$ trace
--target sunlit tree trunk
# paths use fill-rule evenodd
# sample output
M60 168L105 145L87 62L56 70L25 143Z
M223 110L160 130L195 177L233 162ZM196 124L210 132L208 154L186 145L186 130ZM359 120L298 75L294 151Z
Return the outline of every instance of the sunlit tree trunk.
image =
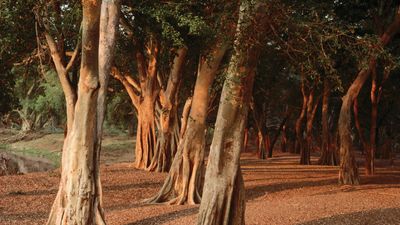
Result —
M263 22L260 18L255 17L259 12L262 16L264 7L257 5L253 5L247 1L242 1L240 7L233 53L229 66L227 76L223 86L213 139L211 146L205 178L204 189L200 208L197 221L198 225L212 225L245 224L245 217L244 219L245 205L244 185L239 163L240 153L243 147L244 131L246 124L249 105L249 101L251 97L256 65L257 65L259 54L259 47L254 45L256 41L249 43L249 35L254 35L254 21ZM257 30L257 35L262 35L262 30Z
M203 185L201 177L204 165L205 136L207 111L209 103L209 91L221 61L226 51L227 47L225 44L217 43L210 52L210 57L203 56L200 60L199 65L197 78L191 103L190 113L187 119L187 124L179 142L179 146L168 175L160 191L152 198L146 201L150 203L158 203L165 202L169 204L196 204L200 203L201 190Z
M173 62L166 89L161 88L160 93L160 100L161 106L159 122L160 126L160 129L158 133L157 142L153 158L150 166L147 170L159 172L168 172L172 163L173 157L177 150L179 139L179 128L177 112L178 102L178 92L182 74L182 70L186 58L187 48L184 47L178 50Z
M82 54L80 76L78 87L78 96L74 110L75 116L64 143L62 161L62 171L59 189L48 220L47 224L51 225L60 224L73 224L80 225L105 224L101 198L102 194L99 170L102 129L105 107L105 97L110 66L112 60L116 29L118 23L119 1L106 1L101 5L101 1L83 1L82 44Z

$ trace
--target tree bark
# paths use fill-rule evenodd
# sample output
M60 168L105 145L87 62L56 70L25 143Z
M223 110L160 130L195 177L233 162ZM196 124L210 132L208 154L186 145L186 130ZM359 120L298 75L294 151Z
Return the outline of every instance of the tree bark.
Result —
M203 185L201 177L203 173L206 124L207 113L209 97L209 91L220 63L227 49L227 44L217 43L211 51L211 57L201 57L199 64L197 80L195 85L193 99L192 97L190 112L185 130L179 143L178 150L174 158L171 168L162 188L157 195L145 201L151 203L161 203L165 202L169 204L196 204L200 203L201 190Z
M328 78L325 78L324 81L323 99L322 102L322 116L321 120L322 126L322 147L321 145L322 154L318 162L318 164L323 165L330 165L334 166L338 165L338 157L335 150L331 147L331 144L329 128L329 114L328 116L329 110L329 103L331 88Z
M249 35L253 35L255 30L253 21L260 22L261 19L256 17L256 13L262 14L264 7L259 7L259 4L253 5L247 1L243 1L240 6L234 46L234 51L229 65L227 77L223 86L213 139L211 146L209 158L206 172L204 190L197 222L198 225L213 225L244 224L245 220L244 216L245 206L244 185L239 163L240 153L243 147L244 129L246 126L248 110L248 104L251 97L256 65L257 65L259 54L259 49L254 42L248 43ZM262 35L262 31L258 30L257 35Z
M105 96L109 71L109 65L112 60L112 52L114 44L119 10L119 1L106 1L101 6L100 1L82 1L83 9L82 55L80 77L78 88L78 98L74 109L75 117L65 139L62 160L62 171L59 189L48 219L47 224L51 225L58 224L79 224L83 225L94 224L105 224L101 198L102 194L99 170L99 158L101 146L102 125L104 116ZM100 45L99 42L99 27L100 29Z

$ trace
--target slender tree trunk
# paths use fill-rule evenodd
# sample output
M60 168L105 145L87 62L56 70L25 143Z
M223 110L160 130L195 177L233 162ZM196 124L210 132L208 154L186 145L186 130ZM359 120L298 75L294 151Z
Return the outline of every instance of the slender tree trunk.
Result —
M354 100L357 96L359 92L369 75L370 71L368 70L362 70L358 75L356 79L352 84L348 90L346 94L342 99L342 104L339 119L338 126L340 141L340 159L339 182L341 184L351 184L349 185L359 184L359 178L358 169L352 148L351 129L351 107ZM375 61L371 61L371 63L375 63Z
M225 80L221 96L219 108L205 178L205 182L203 195L197 221L197 225L215 225L244 224L245 202L244 185L239 163L240 153L243 147L244 129L246 126L248 110L248 103L251 97L256 65L257 65L259 53L259 48L254 46L257 41L247 44L249 36L255 30L252 22L261 20L254 17L256 12L262 14L260 7L252 5L250 2L244 1L240 5L238 23L234 46L234 51L229 65L227 79ZM261 36L263 32L259 30L257 34Z
M361 151L362 153L367 152L369 148L368 145L367 141L365 139L364 135L364 131L362 128L360 123L358 109L359 109L358 100L356 97L354 100L353 106L354 118L355 125L357 129L360 143L362 146L361 145L362 150Z
M62 171L59 189L48 220L47 224L51 225L58 224L79 224L83 225L98 224L105 224L101 199L102 194L100 181L99 168L99 159L101 144L102 125L104 116L104 108L105 96L109 71L109 65L112 61L112 50L114 45L116 29L118 19L119 5L119 1L108 1L101 6L101 23L100 20L100 1L83 1L83 22L82 45L83 45L79 85L78 86L78 97L74 111L75 115L71 128L68 132L63 148L62 165ZM101 43L99 50L99 26Z
M369 62L369 67L360 71L357 77L348 90L345 96L344 96L339 118L340 151L340 159L339 182L341 184L358 184L359 180L358 169L355 160L353 152L351 150L352 145L351 134L351 108L354 101L357 97L360 90L370 74L372 69L376 66L376 58L372 57ZM379 40L383 48L391 41L393 37L398 31L400 27L400 7L396 8L396 12L394 20L389 26Z
M287 152L287 137L286 128L286 124L284 124L282 128L281 144L281 151L283 152Z
M377 128L378 108L377 87L377 76L376 65L372 68L371 79L371 90L370 94L371 104L371 115L370 136L370 145L367 153L366 162L366 174L369 175L374 175L375 171L375 160L376 144Z
M179 141L178 150L173 160L171 168L162 188L157 195L145 201L152 203L159 203L166 202L169 204L196 204L200 203L201 190L203 185L201 177L203 173L205 143L206 121L209 97L209 91L220 63L226 51L227 47L225 44L217 43L211 51L211 56L209 60L205 57L201 57L199 64L198 74L194 90L194 94L191 103L190 114L187 120L187 124L181 140Z
M306 115L307 107L308 97L305 92L305 88L304 79L302 79L301 86L301 90L303 98L302 108L299 116L297 120L296 119L295 129L296 137L294 153L300 153L304 150L301 150L304 148L303 131L303 127L304 119Z
M322 116L321 120L322 126L322 147L321 145L322 154L318 162L318 164L323 165L330 165L334 166L338 165L338 157L335 150L331 147L330 135L329 128L329 123L328 119L329 115L328 116L329 110L329 105L330 93L331 89L330 84L328 78L325 78L324 81L323 99L322 102Z
M285 116L281 122L278 128L277 132L272 140L271 144L269 145L268 156L270 158L272 157L273 151L275 144L277 141L279 137L285 126L286 122L290 116L291 112L292 111L287 111Z

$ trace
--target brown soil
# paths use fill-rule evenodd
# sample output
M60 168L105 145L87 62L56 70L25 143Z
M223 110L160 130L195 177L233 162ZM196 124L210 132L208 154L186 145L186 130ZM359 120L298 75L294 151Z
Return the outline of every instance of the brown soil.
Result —
M247 204L246 209L246 224L251 225L255 224L284 225L294 224L299 225L319 225L323 224L332 225L400 225L400 167L397 165L385 168L381 167L377 169L378 175L369 177L362 177L362 185L354 187L337 185L337 167L317 166L298 166L299 155L279 154L272 159L264 161L256 160L254 156L247 153L242 156L242 168L245 180ZM136 170L128 163L120 163L101 167L106 219L109 225L120 224L195 224L198 206L184 206L150 205L144 204L139 201L154 195L160 187L166 174L152 173ZM44 224L55 196L58 187L59 171L0 177L0 224ZM314 164L317 158L313 158Z

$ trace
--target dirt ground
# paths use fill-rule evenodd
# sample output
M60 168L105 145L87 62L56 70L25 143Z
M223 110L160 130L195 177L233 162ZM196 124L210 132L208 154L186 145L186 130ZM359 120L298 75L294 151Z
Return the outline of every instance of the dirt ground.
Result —
M274 225L345 225L400 225L400 169L398 165L377 169L377 175L369 177L362 176L362 185L354 187L337 185L337 167L307 166L298 165L298 156L280 153L272 159L262 161L255 159L254 154L244 153L241 162L245 181L247 202L246 207L246 224L251 225L259 224ZM155 205L142 204L140 201L155 194L160 187L166 174L151 173L133 169L130 163L117 163L110 165L103 164L101 170L106 218L109 225L182 224L195 224L198 206L170 206L161 204ZM0 177L0 224L14 224L23 225L44 224L58 188L58 183L60 175L58 170L55 171Z

